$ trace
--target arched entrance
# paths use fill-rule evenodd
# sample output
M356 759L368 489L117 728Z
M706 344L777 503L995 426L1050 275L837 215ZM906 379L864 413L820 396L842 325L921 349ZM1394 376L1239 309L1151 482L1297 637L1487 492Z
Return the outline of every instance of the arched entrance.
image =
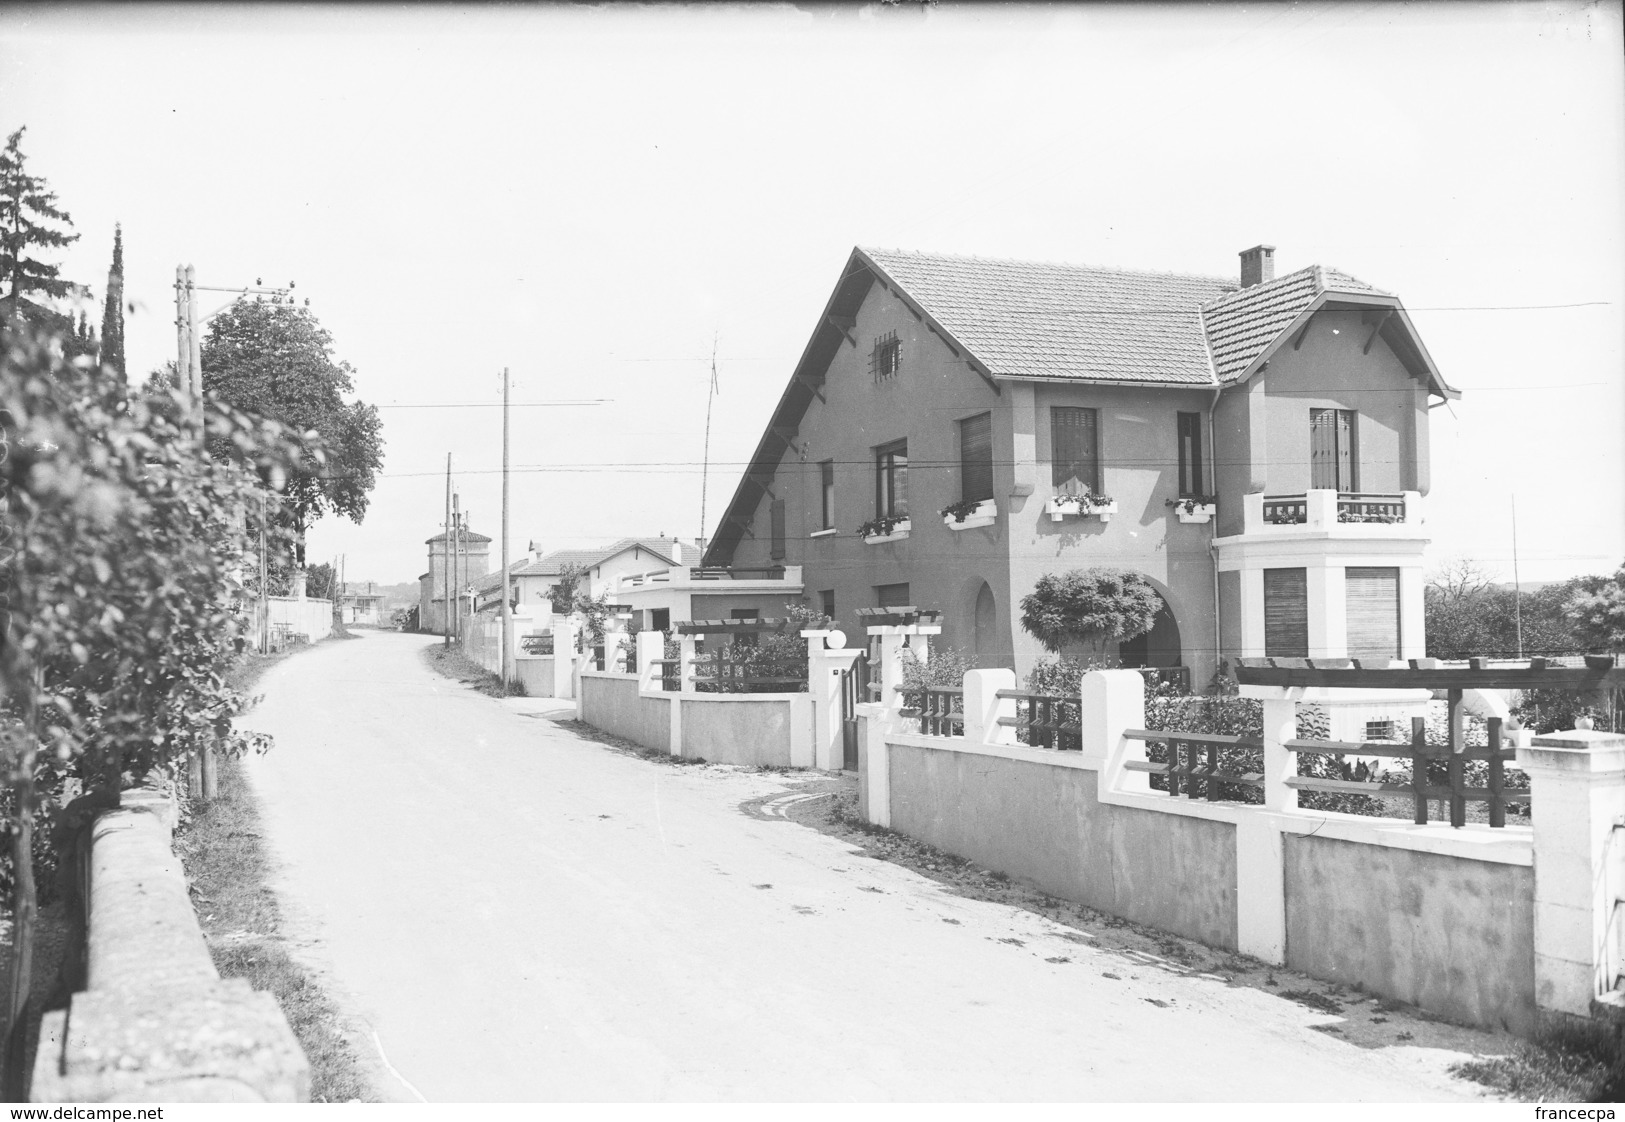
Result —
M1002 659L1004 642L998 627L996 603L990 587L984 580L978 590L974 601L972 615L972 652L975 665L980 668L990 668L1002 665Z
M1182 649L1179 628L1170 607L1159 591L1160 607L1151 630L1144 635L1121 643L1118 650L1123 667L1171 667L1182 665Z

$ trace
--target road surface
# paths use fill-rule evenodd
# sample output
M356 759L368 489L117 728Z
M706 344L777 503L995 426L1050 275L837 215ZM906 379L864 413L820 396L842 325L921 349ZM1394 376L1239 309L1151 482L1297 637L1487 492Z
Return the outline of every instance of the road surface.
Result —
M1144 967L1063 938L1070 930L1026 911L956 896L939 884L791 821L740 810L741 804L795 790L799 777L715 767L660 765L581 738L528 703L492 699L431 671L420 657L429 637L367 631L360 640L326 643L273 667L257 688L266 698L242 723L276 736L274 751L248 765L279 871L277 889L309 956L385 1057L380 1092L392 1099L442 1101L667 1100L1467 1100L1474 1089L1442 1074L1449 1055L1422 1048L1361 1049L1307 1026L1325 1017L1266 993Z

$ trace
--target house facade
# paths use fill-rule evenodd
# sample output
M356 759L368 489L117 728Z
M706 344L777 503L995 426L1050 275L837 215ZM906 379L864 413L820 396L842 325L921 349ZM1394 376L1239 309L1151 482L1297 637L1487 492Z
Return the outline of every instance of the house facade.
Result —
M419 630L438 633L446 629L448 601L448 575L453 596L460 590L465 597L472 582L490 572L490 537L464 529L460 532L453 531L449 546L445 531L427 540L429 570L420 576Z
M943 611L943 641L986 665L1026 671L1045 652L1021 627L1019 603L1042 575L1098 566L1138 570L1164 599L1154 630L1116 651L1127 665L1188 667L1195 685L1206 684L1223 656L1419 657L1429 402L1459 395L1441 379L1396 297L1319 265L1275 279L1271 247L1244 252L1240 280L855 249L706 552L707 566L799 566L807 599L858 635L857 608L911 604Z

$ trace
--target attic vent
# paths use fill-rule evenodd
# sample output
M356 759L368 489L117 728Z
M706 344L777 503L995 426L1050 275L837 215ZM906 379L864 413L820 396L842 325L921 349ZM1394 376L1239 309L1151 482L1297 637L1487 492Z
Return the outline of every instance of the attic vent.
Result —
M870 357L871 373L876 382L887 380L896 376L900 370L901 348L895 330L876 338Z

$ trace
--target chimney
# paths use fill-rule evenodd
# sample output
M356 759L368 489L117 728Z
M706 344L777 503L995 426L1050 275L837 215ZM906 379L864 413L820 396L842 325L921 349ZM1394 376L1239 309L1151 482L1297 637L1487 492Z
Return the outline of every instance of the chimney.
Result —
M1267 245L1260 245L1240 252L1240 284L1242 288L1251 287L1274 280L1274 256L1275 247Z
M682 564L683 552L681 541L674 539L671 543L671 558L674 564Z

